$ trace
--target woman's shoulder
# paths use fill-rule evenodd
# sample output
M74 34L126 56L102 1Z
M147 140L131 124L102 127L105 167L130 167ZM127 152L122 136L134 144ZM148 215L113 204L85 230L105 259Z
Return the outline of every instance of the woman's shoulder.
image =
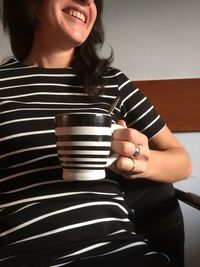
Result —
M121 88L122 85L130 85L132 89L133 85L133 81L120 69L115 67L110 67L109 69L108 67L106 74L105 72L104 78L106 78L111 81L111 82L116 84Z
M6 58L1 61L0 68L6 67L14 64L20 61L18 61L18 60L13 57L8 57L10 58Z
M0 69L1 74L2 72L5 73L10 71L8 70L11 70L15 68L18 68L19 61L18 61L14 58L9 58L11 59L4 60L1 62Z
M122 70L120 70L120 69L113 66L112 66L110 67L106 70L105 76L106 75L113 75L117 76L123 74Z
M120 69L116 67L111 66L111 67L108 68L104 76L106 78L112 78L116 80L118 80L119 83L127 81L131 81L130 80L126 74Z

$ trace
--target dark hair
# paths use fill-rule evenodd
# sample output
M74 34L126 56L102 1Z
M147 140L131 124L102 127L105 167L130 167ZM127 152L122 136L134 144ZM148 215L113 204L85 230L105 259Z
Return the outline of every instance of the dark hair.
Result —
M102 93L104 89L103 82L103 76L113 60L113 53L107 58L103 58L98 54L104 42L104 33L102 21L103 4L103 0L94 0L97 8L97 17L95 23L91 32L85 43L75 48L75 55L72 64L76 69L84 85L86 92L91 95L98 95ZM24 60L28 55L31 49L33 41L34 30L38 27L39 23L34 10L34 2L37 0L1 0L1 15L4 31L7 32L10 38L11 49L15 57L20 61Z

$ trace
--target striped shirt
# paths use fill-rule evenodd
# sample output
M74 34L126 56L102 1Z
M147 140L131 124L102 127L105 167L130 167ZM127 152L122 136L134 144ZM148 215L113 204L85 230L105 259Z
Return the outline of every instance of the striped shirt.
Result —
M86 94L74 68L53 69L47 69L25 65L13 59L0 67L0 266L65 266L78 260L91 259L116 254L120 251L129 251L133 252L140 247L142 255L147 257L155 253L150 250L145 239L134 232L134 224L129 218L133 212L125 204L123 194L117 183L107 179L99 181L87 182L67 182L62 179L62 174L56 149L55 132L55 115L66 112L83 111L99 113L107 113L114 99L119 96L120 100L117 106L113 111L113 122L117 123L118 119L124 119L128 126L136 129L151 138L159 132L165 125L157 112L142 93L121 71L111 67L104 76L105 92L101 96L95 97Z

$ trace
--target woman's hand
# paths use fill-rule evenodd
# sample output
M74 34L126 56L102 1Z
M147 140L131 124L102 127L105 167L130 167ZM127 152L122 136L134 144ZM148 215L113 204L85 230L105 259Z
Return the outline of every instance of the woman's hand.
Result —
M149 140L148 140L146 136L136 130L126 127L126 123L122 120L117 123L125 127L121 129L118 129L113 133L112 150L120 155L119 157L110 167L113 171L125 177L133 179L136 178L145 178L156 181L163 182L175 182L190 177L192 170L192 166L190 158L188 154L182 145L172 133L166 125L162 130ZM139 154L134 156L136 150L138 150ZM139 147L139 150L135 149Z
M150 156L150 150L148 144L148 140L146 136L136 130L129 128L127 128L126 124L122 119L117 123L125 127L117 130L113 133L112 150L120 155L119 159L114 162L110 168L114 171L128 178L136 178L139 173L141 177L141 173L145 178Z

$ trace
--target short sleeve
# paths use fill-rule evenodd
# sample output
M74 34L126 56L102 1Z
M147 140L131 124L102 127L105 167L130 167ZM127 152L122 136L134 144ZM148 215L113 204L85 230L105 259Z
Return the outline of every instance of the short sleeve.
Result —
M158 113L153 105L142 92L140 89L135 86L133 82L129 79L121 72L118 76L118 89L121 100L120 111L121 109L121 116L126 122L128 127L134 128L146 135L149 139L156 135L160 131L165 127L165 123L161 117Z

